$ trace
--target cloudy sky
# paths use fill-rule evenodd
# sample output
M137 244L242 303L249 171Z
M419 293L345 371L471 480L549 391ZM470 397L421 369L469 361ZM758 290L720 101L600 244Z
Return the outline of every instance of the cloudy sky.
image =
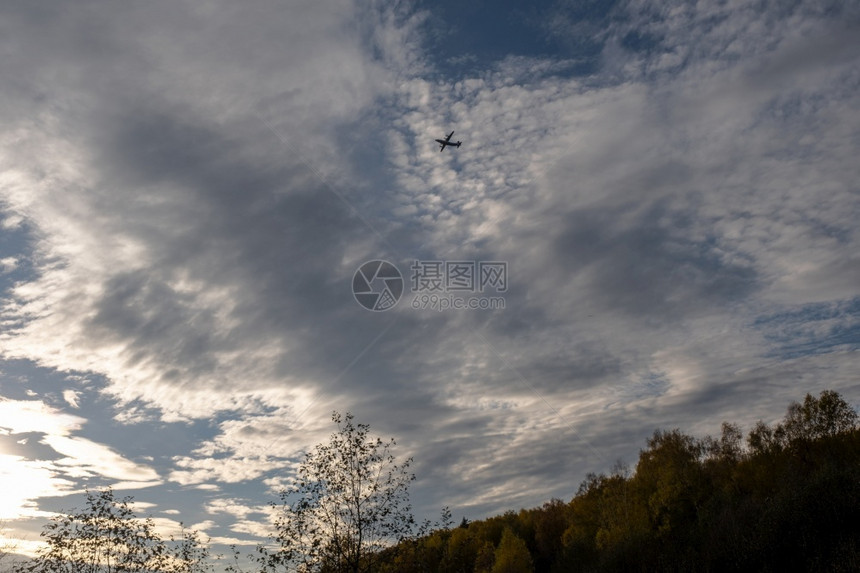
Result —
M332 433L331 410L350 411L378 435L396 437L401 457L414 457L413 500L418 518L437 516L443 505L469 520L573 495L587 472L608 471L619 458L631 464L654 429L678 427L697 435L718 432L721 421L777 420L791 401L830 387L860 405L860 9L846 2L547 1L543 2L286 0L54 3L9 0L0 4L0 455L0 519L23 552L32 551L51 512L81 505L83 488L112 485L168 530L181 520L219 541L253 545L267 533L265 508L304 451ZM396 307L373 313L353 297L354 273L371 260L387 260L400 271L404 288ZM430 292L432 262L453 263L479 263L505 263L506 282L463 292L453 280ZM443 301L494 301L494 308L438 310ZM441 152L434 140L451 132L463 145ZM377 277L367 285L378 294L387 282Z

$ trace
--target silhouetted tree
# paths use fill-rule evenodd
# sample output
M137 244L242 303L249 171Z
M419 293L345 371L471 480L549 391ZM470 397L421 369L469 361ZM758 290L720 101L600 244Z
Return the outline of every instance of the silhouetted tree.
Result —
M444 555L440 562L429 558L397 561L388 571L434 571L457 573L533 570L547 573L657 571L860 571L860 430L856 411L836 392L824 391L817 397L808 394L802 403L791 403L783 419L772 426L760 422L748 433L746 448L740 426L723 422L719 437L694 438L677 430L655 432L640 454L634 475L621 466L608 475L588 475L569 504L555 500L540 507L478 520L444 534L437 533L412 543L431 555Z
M781 426L789 443L800 441L809 441L838 435L852 430L857 426L858 415L851 407L838 393L828 390L824 390L817 399L808 393L802 404L794 402L790 405L784 421Z
M274 571L297 569L305 571L358 572L371 571L381 551L388 546L400 542L411 534L415 525L408 497L408 486L415 478L408 470L411 458L398 465L392 451L395 441L384 442L379 438L370 438L368 424L354 424L352 415L348 413L343 417L336 411L331 418L339 427L327 443L318 445L308 453L298 469L295 484L280 493L281 504L272 504L281 510L275 522L275 550L260 549L259 563L265 570Z
M857 429L858 413L837 393L830 390L824 390L817 399L808 393L802 404L795 402L791 403L782 422L772 428L760 420L748 436L748 445L753 453L772 453L777 452L788 446L823 438L836 436Z
M534 512L533 516L535 545L535 565L537 570L549 570L560 552L562 537L566 528L569 510L567 504L558 499L553 499Z
M157 571L163 573L200 573L211 570L208 549L200 540L196 532L185 532L181 541L167 543L156 534L152 518L138 519L131 508L131 497L116 499L111 488L95 492L86 491L86 508L55 516L41 534L47 544L32 561L17 565L14 570L19 573L128 573Z
M17 549L17 544L13 541L5 541L0 547L0 572L12 571L14 566L13 560ZM4 523L0 523L0 535L7 530Z

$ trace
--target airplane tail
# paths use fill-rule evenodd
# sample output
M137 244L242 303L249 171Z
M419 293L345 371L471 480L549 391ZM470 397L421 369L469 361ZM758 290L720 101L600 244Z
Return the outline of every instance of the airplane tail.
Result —
M462 143L458 141L456 144L457 147L459 148L461 144Z

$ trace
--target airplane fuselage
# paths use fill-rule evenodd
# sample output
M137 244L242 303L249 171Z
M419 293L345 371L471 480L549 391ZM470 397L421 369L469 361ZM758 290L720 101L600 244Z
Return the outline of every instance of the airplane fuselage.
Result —
M451 146L460 147L461 143L460 141L454 142L452 142L440 139L436 139L435 141L440 144L441 144L443 150L445 146Z
M436 142L440 144L440 152L444 150L446 146L454 146L459 147L461 143L460 141L454 142L449 141L453 135L454 131L450 132L444 139L435 139Z

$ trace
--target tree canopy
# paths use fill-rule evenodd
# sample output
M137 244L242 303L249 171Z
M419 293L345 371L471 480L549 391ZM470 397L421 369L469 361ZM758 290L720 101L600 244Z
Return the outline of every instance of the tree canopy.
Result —
M152 518L140 519L133 512L131 496L117 500L111 488L98 491L86 491L86 507L55 516L40 534L47 544L32 561L16 565L14 572L19 573L201 573L211 570L208 548L194 531L186 532L181 540L165 540L157 534Z
M273 504L279 512L275 525L275 550L261 549L260 564L271 571L294 569L359 573L373 570L377 555L384 549L403 540L411 534L415 525L409 501L408 486L416 477L408 471L411 458L399 464L393 454L394 439L384 442L381 438L369 436L369 425L354 423L352 414L342 416L336 412L331 417L338 426L338 431L332 434L328 443L319 444L307 454L298 469L295 483L280 493L281 505Z
M464 518L456 529L446 508L441 524L415 525L407 491L415 476L409 472L410 458L399 463L394 454L395 441L370 436L368 425L355 423L351 414L332 414L338 430L304 456L290 486L281 492L270 546L259 548L254 573L289 571L329 573L462 572L483 573L633 571L860 571L860 430L857 413L837 392L826 391L789 406L783 419L772 426L760 421L745 436L740 426L725 421L718 437L696 438L677 429L655 431L641 451L633 470L619 464L608 474L589 474L570 501L552 500L542 506L473 521ZM86 507L53 517L42 534L46 544L34 560L14 566L15 573L200 573L213 570L207 546L193 530L178 540L160 538L151 520L136 517L129 497L118 500L109 489L86 494ZM238 559L226 571L242 572Z
M772 426L759 421L745 439L740 426L725 422L718 437L695 438L677 429L656 431L646 442L632 473L621 464L609 474L590 474L569 503L556 499L540 507L469 522L454 530L438 530L419 541L424 563L436 566L406 569L395 559L382 563L384 571L494 572L763 571L860 571L860 431L857 414L838 393L826 390L818 396L807 395L801 403L791 403L782 421Z

